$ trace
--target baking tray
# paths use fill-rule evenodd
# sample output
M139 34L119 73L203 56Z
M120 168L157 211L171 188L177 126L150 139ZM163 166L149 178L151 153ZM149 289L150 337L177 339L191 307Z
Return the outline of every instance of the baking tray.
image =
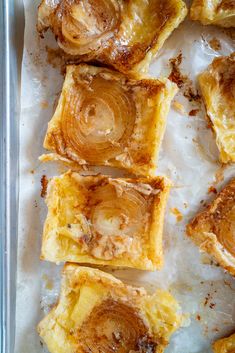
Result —
M14 352L15 314L17 251L18 204L18 153L19 135L18 131L20 110L19 92L20 82L21 61L23 46L23 29L24 25L23 10L23 5L21 1L3 0L0 4L0 41L1 45L0 66L0 108L1 112L0 125L0 247L1 251L0 288L1 297L0 304L1 325L0 348L1 352L10 353Z
M29 208L33 205L34 198L37 197L38 208L31 213L37 218L31 220L23 219L23 223L35 231L35 237L28 237L27 232L18 231L18 222L22 221L18 214L18 204L20 179L19 164L20 134L20 120L28 119L29 111L24 111L25 116L20 115L21 60L23 48L24 28L24 8L21 0L2 0L0 6L0 41L2 50L0 56L0 98L1 102L0 135L0 196L1 268L0 273L1 299L0 304L1 326L1 353L30 353L47 352L41 345L35 329L36 324L45 314L56 300L59 289L59 270L56 265L43 262L39 266L40 238L43 221L46 211L44 201L40 199L40 178L44 172L48 176L59 173L47 165L40 167L37 157L43 152L42 143L46 125L50 118L53 104L61 86L62 79L57 72L53 73L61 82L56 82L56 87L50 95L52 77L48 75L38 63L38 56L42 59L47 39L50 43L52 36L47 36L46 42L42 44L41 53L32 53L33 60L28 60L30 51L35 49L35 43L28 40L25 56L31 78L36 78L35 82L45 84L44 95L49 97L49 109L40 111L39 93L35 105L35 126L32 124L32 135L28 141L32 141L39 126L43 126L36 144L36 148L29 157L27 166L37 169L34 174L27 174L28 187L34 191L27 203ZM168 125L162 149L171 157L166 162L161 152L160 157L161 171L169 172L178 186L173 188L166 217L165 255L166 265L163 270L156 274L145 274L138 272L122 270L115 271L116 276L127 282L148 287L171 285L171 289L181 303L185 312L190 312L193 323L175 335L167 353L211 353L210 341L231 332L235 325L235 300L232 296L235 289L235 282L220 269L202 263L197 248L183 235L183 226L174 222L174 216L170 212L170 207L174 207L177 198L183 202L185 195L193 203L190 212L183 210L185 222L197 211L200 199L204 197L218 167L209 161L202 161L207 169L211 171L211 176L203 175L203 168L196 174L197 168L191 170L177 179L177 169L181 170L181 163L193 163L195 156L195 152L198 147L198 164L205 157L200 151L201 139L194 147L190 139L194 136L192 131L200 131L202 139L206 137L208 141L202 148L213 147L212 156L216 157L215 143L211 133L205 128L206 124L203 117L189 121L184 117L174 111L168 118ZM178 49L182 48L183 53L192 64L192 71L194 76L218 54L214 53L205 45L203 40L213 36L214 30L191 23L192 34L184 37L185 27L173 35L160 53L158 61L153 63L150 72L156 77L160 72L167 76L167 69L161 70L160 66L179 53ZM24 343L23 348L17 344L14 348L15 334L15 322L16 296L19 292L19 280L16 286L16 275L19 268L17 261L17 236L26 250L22 255L32 259L26 263L32 267L28 282L34 279L40 292L32 301L30 283L25 284L26 291L21 293L17 307L18 313L18 335ZM28 23L28 29L35 25L35 17L38 0L25 0ZM211 288L211 284L218 289L218 296L214 297L217 307L213 310L203 307L203 301ZM180 134L187 124L191 124L192 128L188 127L184 145L187 149L187 156L174 138L173 130ZM34 308L33 320L28 320L25 330L21 330L21 318L28 309L28 299L31 299L30 305ZM194 71L194 52L197 59L199 53L204 57L205 63L200 62ZM198 188L192 191L185 181L191 179L198 183ZM179 241L183 241L187 250L184 257L180 255ZM220 183L219 188L234 174L235 168L227 172L224 182ZM218 334L213 332L215 320L222 321ZM45 282L54 279L53 291L47 290ZM177 349L177 340L185 342L183 350ZM31 70L33 65L41 72L36 77ZM207 266L209 271L202 276L200 272ZM222 286L225 279L233 288ZM181 44L175 50L175 40ZM22 171L21 180L26 176L26 172ZM200 326L196 317L201 314ZM205 330L209 331L209 336L204 336ZM230 53L225 44L225 52ZM183 69L190 71L187 65ZM31 244L37 238L37 244ZM22 202L20 210L25 207ZM186 50L189 44L191 51ZM21 132L24 131L21 121ZM179 250L172 251L174 246ZM178 278L175 284L174 275ZM172 273L168 270L172 265ZM52 71L48 66L45 70ZM168 143L172 140L175 145ZM188 191L184 195L185 187ZM212 196L207 195L206 200ZM203 278L204 284L200 283ZM172 169L168 170L169 165Z

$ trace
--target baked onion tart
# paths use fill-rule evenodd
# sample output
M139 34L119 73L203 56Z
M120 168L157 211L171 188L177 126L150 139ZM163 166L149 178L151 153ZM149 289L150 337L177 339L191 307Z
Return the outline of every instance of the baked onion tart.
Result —
M65 80L57 108L49 124L44 143L44 147L54 153L50 155L44 155L40 160L57 159L80 166L91 165L108 166L121 168L138 175L154 175L157 162L157 157L165 129L167 115L173 98L177 91L177 86L167 79L160 80L152 79L133 79L112 70L82 64L77 66L68 66Z
M147 70L152 57L155 55L172 32L183 20L188 12L185 3L181 0L150 0L146 1L140 0L56 0L43 0L39 6L38 15L38 31L42 35L49 27L54 34L60 48L70 55L75 56L76 62L98 61L104 64L112 66L119 71L124 72Z
M130 179L124 178L112 178L100 175L94 176L82 176L75 172L69 171L61 176L52 178L48 185L46 202L48 207L48 213L44 227L41 258L54 262L71 262L130 267L148 270L154 270L160 268L163 262L162 247L162 236L164 213L170 185L168 180L162 177Z
M153 295L148 295L144 288L136 288L126 285L111 275L96 269L81 267L75 264L66 264L63 271L60 297L58 303L44 319L38 324L38 331L41 337L46 344L50 353L84 353L88 352L97 353L135 353L162 353L167 345L173 332L179 328L182 322L182 317L179 306L175 299L167 291L157 290Z
M235 275L235 179L232 179L224 188L207 208L204 212L198 214L187 227L187 233L200 248L202 250L212 255L218 263L233 275Z

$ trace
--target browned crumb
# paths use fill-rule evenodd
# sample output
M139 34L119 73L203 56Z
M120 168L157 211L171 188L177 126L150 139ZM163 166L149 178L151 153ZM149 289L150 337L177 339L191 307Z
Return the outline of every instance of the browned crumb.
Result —
M179 68L182 62L182 54L181 52L178 56L169 60L171 67L171 72L168 78L173 82L176 83L179 88L182 88L187 78L186 76L181 74L180 68Z
M198 92L193 86L193 82L188 78L188 76L182 74L180 70L180 66L182 62L182 53L180 52L178 56L174 58L171 58L169 61L171 68L171 72L169 76L168 77L172 82L176 83L179 88L183 89L183 95L191 102L201 102L201 97Z
M215 309L213 308L217 305L214 303L210 303L209 307L212 309Z
M176 217L177 222L178 222L182 221L183 217L182 213L176 208L171 208L171 213L175 215Z
M193 109L189 112L189 116L196 116L200 110L198 109Z
M194 89L192 86L192 82L190 81L188 82L189 86L187 87L186 87L183 94L185 98L186 98L191 102L201 102L201 97L198 91L199 90Z
M198 314L196 317L196 318L199 322L201 320L201 316Z
M217 51L221 50L221 45L220 41L216 38L214 38L216 37L212 38L209 42L210 47L214 50Z
M45 198L44 197L46 196L47 190L48 180L46 176L47 175L43 175L41 179L41 197Z
M188 207L188 203L186 202L184 202L184 208L187 208Z
M205 307L208 303L212 298L211 294L209 293L208 293L205 298L204 305Z
M36 172L34 170L30 170L30 173L33 174Z
M217 191L215 187L214 186L210 186L208 189L208 193L212 193L217 194Z

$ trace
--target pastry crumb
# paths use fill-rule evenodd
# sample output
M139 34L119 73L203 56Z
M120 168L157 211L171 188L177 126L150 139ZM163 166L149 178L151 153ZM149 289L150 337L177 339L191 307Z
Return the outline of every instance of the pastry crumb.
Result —
M189 116L196 116L198 114L199 110L200 109L193 109L189 112Z
M210 46L213 50L217 51L221 50L221 45L220 41L216 38L215 37L213 38L208 42Z
M46 195L47 191L48 180L46 176L47 175L43 175L41 179L41 196L43 199Z
M175 215L177 222L178 222L182 221L183 217L182 213L176 208L171 208L171 213Z
M210 186L208 189L208 194L212 193L217 194L217 191L215 187L214 186Z
M185 115L186 115L186 111L184 107L181 103L177 101L173 101L172 105L174 109L180 113L180 114Z

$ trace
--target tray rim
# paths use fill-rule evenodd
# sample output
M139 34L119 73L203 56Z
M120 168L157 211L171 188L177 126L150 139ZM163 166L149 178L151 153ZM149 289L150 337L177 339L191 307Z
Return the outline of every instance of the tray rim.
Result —
M0 344L0 349L2 353L14 353L15 322L16 286L17 251L18 229L18 194L19 190L18 186L19 180L19 126L20 106L19 95L20 76L19 53L17 47L17 33L19 0L3 0L0 5L0 41L3 49L0 56L0 101L1 105L0 134L0 218L0 259L1 263L0 274L0 313L1 321Z

